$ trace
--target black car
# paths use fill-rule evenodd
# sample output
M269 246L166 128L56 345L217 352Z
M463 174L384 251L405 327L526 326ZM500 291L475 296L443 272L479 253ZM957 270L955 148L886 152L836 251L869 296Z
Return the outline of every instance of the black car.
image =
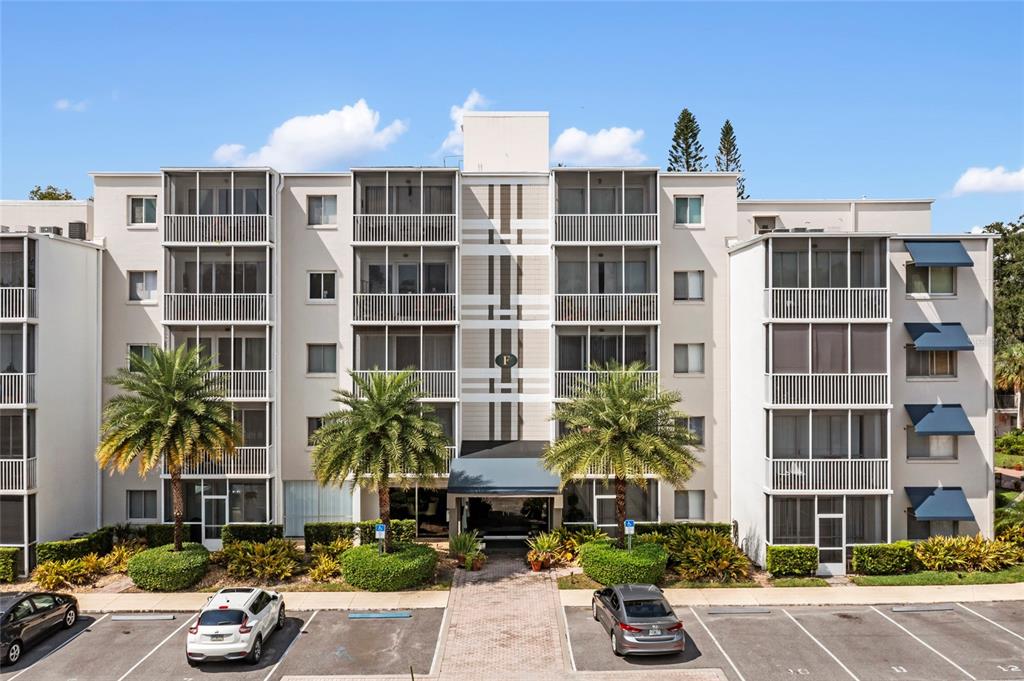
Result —
M16 592L0 594L0 664L14 664L20 659L26 648L46 637L55 630L72 627L78 619L78 602L72 595L48 592Z

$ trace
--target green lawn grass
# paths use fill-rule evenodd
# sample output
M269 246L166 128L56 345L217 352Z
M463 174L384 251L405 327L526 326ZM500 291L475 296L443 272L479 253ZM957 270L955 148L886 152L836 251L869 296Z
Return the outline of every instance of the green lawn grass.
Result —
M968 585L991 584L1024 582L1024 565L1018 565L1011 568L995 572L948 572L924 571L901 575L850 575L850 581L859 586L908 586L931 585Z
M579 589L596 590L604 587L600 584L580 572L568 575L562 576L557 579L559 589Z
M760 588L759 584L753 581L722 583L695 582L683 580L670 573L660 583L661 588ZM559 589L580 589L595 590L604 587L581 572L559 577L557 581Z
M785 588L792 587L829 587L830 585L825 579L817 577L791 577L787 578L777 578L772 580L772 585L776 587L781 587Z
M996 467L1013 468L1016 463L1024 464L1024 456L1018 455L1013 455L1003 452L996 451L994 455L994 463Z
M1011 490L1002 490L996 492L996 498L995 502L996 508L1001 508L1010 505L1021 492Z

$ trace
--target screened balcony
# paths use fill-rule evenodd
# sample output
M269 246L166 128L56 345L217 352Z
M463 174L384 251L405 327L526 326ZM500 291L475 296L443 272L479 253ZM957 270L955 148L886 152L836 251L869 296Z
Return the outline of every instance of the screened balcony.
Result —
M272 358L270 336L261 329L236 329L229 327L225 329L205 327L170 327L166 333L169 347L184 345L190 349L199 346L201 355L212 360L217 368L209 373L225 393L226 399L234 401L261 401L271 399L273 394Z
M30 405L36 401L35 389L36 381L36 326L32 324L1 324L0 329L0 407Z
M354 333L355 343L355 353L354 364L357 375L366 376L376 372L397 373L403 370L412 370L418 382L424 399L456 399L457 393L455 359L456 335L450 327L406 327L386 328L357 328Z
M612 327L561 328L556 332L555 398L560 399L571 398L593 385L608 374L600 368L613 363L625 365L635 362L643 362L649 368L642 372L643 380L657 386L658 374L656 366L656 329L622 326Z
M35 239L22 236L7 236L0 239L0 320L17 320L38 317L37 305L36 272L37 246Z
M273 308L271 296L273 291L271 273L271 260L268 248L227 247L223 248L180 248L168 249L164 302L164 322L191 322L201 324L226 323L250 323L265 324L272 321Z
M647 323L658 321L659 313L656 264L658 259L654 248L601 247L560 247L556 252L556 270L555 321L567 323L611 322L636 322Z
M26 493L36 487L36 413L34 409L20 409L0 411L0 493Z
M354 242L370 244L397 243L457 243L457 175L454 169L434 168L428 169L359 170L353 171L354 193Z
M272 430L271 405L233 405L233 417L239 424L242 434L242 441L232 455L205 456L186 465L182 472L182 477L210 477L219 476L242 477L266 477L273 473L274 448L272 442ZM161 476L169 477L165 462L161 469Z
M657 170L579 170L559 169L554 172L555 196L555 243L575 244L596 243L618 244L627 243L658 243L657 188Z
M358 248L355 256L356 262L355 269L359 274L353 303L353 320L359 322L406 323L419 324L426 322L454 322L458 320L455 287L455 250L451 248L404 248Z
M201 244L268 244L274 241L271 200L272 174L268 171L164 171L164 209L163 242L168 245Z

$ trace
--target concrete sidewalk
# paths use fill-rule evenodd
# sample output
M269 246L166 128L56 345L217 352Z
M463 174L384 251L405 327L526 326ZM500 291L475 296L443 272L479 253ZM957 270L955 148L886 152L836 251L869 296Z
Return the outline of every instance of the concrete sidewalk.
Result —
M288 611L335 610L379 610L430 608L445 608L448 602L450 591L411 591L382 593L360 592L282 592ZM196 611L205 604L212 593L117 593L84 592L74 594L78 600L82 611L98 613Z
M1024 600L1024 582L1011 584L918 586L867 586L736 588L702 589L665 589L665 594L672 606L786 606L809 605L864 605L896 603L901 604ZM591 602L592 591L584 589L560 590L561 605L588 607Z

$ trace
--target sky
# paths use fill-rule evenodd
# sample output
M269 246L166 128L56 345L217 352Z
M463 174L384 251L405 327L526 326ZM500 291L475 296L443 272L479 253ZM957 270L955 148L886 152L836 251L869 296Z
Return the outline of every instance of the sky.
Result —
M456 164L462 146L457 124L464 110L546 110L551 116L552 163L665 166L675 119L684 106L696 115L711 169L722 123L728 117L735 127L751 198L934 198L933 229L960 233L997 220L1014 220L1024 212L1024 3L596 3L368 4L312 3L32 3L1 1L0 6L0 198L21 199L35 184L66 186L80 199L91 195L90 171L152 171L171 166L269 164L280 170L343 170L353 166Z

